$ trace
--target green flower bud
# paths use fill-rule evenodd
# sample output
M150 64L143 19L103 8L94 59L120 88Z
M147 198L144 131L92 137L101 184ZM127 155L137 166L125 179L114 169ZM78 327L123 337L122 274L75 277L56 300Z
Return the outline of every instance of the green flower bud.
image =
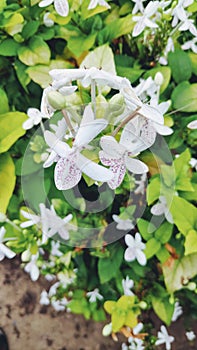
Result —
M125 106L124 98L123 98L122 94L119 93L119 94L114 95L109 101L109 112L110 112L114 115L112 116L117 116L123 113Z
M164 80L163 76L161 72L157 72L154 78L154 80L156 84L156 85L161 86L162 85Z
M64 96L57 91L50 91L47 95L47 97L48 101L52 108L57 109L55 110L60 110L65 108L66 104L66 102Z
M196 283L195 282L191 282L187 285L187 289L189 289L191 291L195 291L196 287Z
M147 308L147 303L145 301L141 301L139 304L139 307L144 310Z

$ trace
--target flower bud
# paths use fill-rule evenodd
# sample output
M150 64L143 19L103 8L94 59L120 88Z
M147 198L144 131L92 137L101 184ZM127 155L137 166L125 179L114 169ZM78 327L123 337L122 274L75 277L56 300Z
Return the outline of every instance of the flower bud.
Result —
M161 72L157 72L154 78L154 80L156 84L156 85L161 86L163 84L164 80L163 76Z
M114 115L112 116L117 116L123 113L125 106L124 97L120 93L115 95L110 99L109 104L109 111Z
M112 323L108 323L110 324L106 324L104 327L102 331L102 335L105 336L109 336L112 332Z
M191 282L187 285L187 289L191 290L189 291L194 291L196 288L196 283L195 282Z
M57 91L53 90L55 91L52 91L48 92L47 97L47 99L52 108L54 108L56 110L60 110L64 108L65 108L66 102L64 96Z
M145 301L141 301L139 304L140 308L144 310L147 308L147 303Z

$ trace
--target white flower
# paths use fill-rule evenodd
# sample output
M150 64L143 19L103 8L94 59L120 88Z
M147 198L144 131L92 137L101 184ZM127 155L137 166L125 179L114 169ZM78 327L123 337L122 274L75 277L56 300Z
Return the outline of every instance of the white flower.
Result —
M193 130L196 129L197 129L197 120L195 120L191 122L187 125L188 128Z
M15 253L8 248L4 243L4 241L7 239L4 239L4 234L5 236L6 231L4 227L1 227L0 230L0 261L2 261L6 256L9 259L11 259L16 256L16 253Z
M169 36L166 47L164 51L164 55L160 57L159 62L159 63L163 65L167 65L168 61L167 62L167 57L169 52L173 52L174 50L174 43L172 38L170 37Z
M132 13L133 15L137 13L138 11L142 13L144 12L143 2L146 0L133 0L131 1L135 3L133 10L132 9Z
M158 338L156 342L155 343L156 347L158 345L165 344L166 348L166 350L171 350L171 344L174 340L175 339L174 337L169 335L165 326L163 324L160 329L162 330L158 332L157 336Z
M129 347L129 350L144 350L145 348L143 345L143 340L137 338L133 339L135 338L132 338L132 342L131 340Z
M152 214L157 216L164 215L166 219L169 223L173 224L173 219L168 207L166 199L164 196L160 196L159 198L159 202L152 206L151 211Z
M193 341L196 337L195 333L192 331L188 331L185 333L187 338L189 341Z
M40 304L43 305L49 305L50 304L50 300L49 300L47 291L45 290L44 289L41 293L40 298Z
M187 31L189 30L192 35L197 36L197 30L193 19L189 19L187 16L183 21L183 22L179 28L179 31Z
M103 296L99 293L99 289L97 288L96 288L92 291L86 293L88 294L86 294L89 299L90 304L91 303L96 302L96 300L102 300L103 298Z
M99 152L99 156L102 163L107 166L110 166L110 169L114 175L112 179L107 182L110 188L113 189L117 188L122 182L124 178L127 168L131 172L136 174L140 174L144 173L148 171L148 167L144 163L137 159L133 159L132 156L135 156L141 149L141 145L139 145L139 150L136 150L136 145L131 142L132 141L131 137L133 136L128 129L128 125L123 131L121 135L119 144L114 137L110 136L103 136L101 139L100 144L103 150Z
M187 14L185 10L185 8L192 4L193 2L193 0L179 0L177 5L175 7L172 12L173 19L172 23L172 27L174 27L178 24L179 20L184 22L187 18Z
M137 23L134 28L132 34L133 37L135 37L141 34L146 27L152 28L156 28L159 26L154 22L155 21L150 19L157 11L160 5L159 1L150 1L146 7L142 15L140 16L133 16L133 18L132 19L137 22Z
M189 163L193 169L194 168L197 172L197 159L195 158L191 158L190 162Z
M48 294L49 297L51 297L55 295L56 295L57 289L59 288L60 284L59 280L58 282L54 283L50 288Z
M175 322L179 317L180 316L183 314L183 311L181 306L178 301L176 302L175 302L173 315L172 316L172 322Z
M55 211L53 206L51 206L51 209L46 208L44 204L40 202L39 208L40 206L40 213L42 214L38 215L32 214L23 210L21 210L22 215L29 220L24 222L19 225L23 228L25 228L33 225L37 225L41 227L43 236L42 239L42 244L46 243L47 239L51 237L57 233L65 240L69 240L69 233L68 231L71 227L69 223L72 219L72 214L70 214L63 218L63 219L58 216Z
M68 0L42 0L39 4L40 7L45 7L51 5L53 3L54 3L54 7L56 11L60 16L65 17L68 15L69 11L69 5Z
M181 44L181 48L184 50L188 50L191 49L193 52L197 54L197 37L194 37L193 39L186 42L182 45Z
M60 257L64 254L59 250L60 246L60 243L58 242L52 241L51 244L51 255L59 257Z
M43 20L45 26L48 27L52 27L54 25L54 21L50 18L50 12L46 12L44 15Z
M141 241L141 237L140 233L137 232L135 235L135 239L132 235L128 234L125 237L125 242L128 247L125 251L124 257L126 261L130 262L135 260L136 258L138 262L138 263L143 266L146 265L146 257L143 251L145 248L145 244Z
M46 280L50 282L54 280L56 276L53 274L48 274L50 273L47 274L44 276Z
M60 311L64 311L67 305L68 305L68 301L65 297L60 300L51 300L51 304L54 309L58 312Z
M29 273L30 275L31 280L34 281L38 280L40 272L39 273L39 269L37 265L38 253L36 254L31 255L31 257L30 261L26 264L24 268L25 272Z
M107 9L111 8L109 4L104 0L91 0L89 5L88 7L89 11L90 9L94 9L95 7L99 5L102 6L106 7Z
M53 89L51 87L47 87L47 88L43 90L43 94L42 97L40 110L39 110L36 108L30 108L27 110L27 114L29 118L23 123L23 127L25 130L29 130L30 129L36 125L38 125L42 120L43 119L49 118L53 115L54 109L51 108L48 103L47 98L47 93Z
M122 285L124 293L124 295L132 296L135 294L129 289L133 288L134 284L134 281L133 280L128 277L130 276L126 276L126 277L127 278L122 280Z
M131 220L129 219L125 219L125 220L120 218L118 215L113 214L112 217L113 219L117 224L116 228L120 230L126 230L126 231L130 230L134 228L134 226Z
M85 109L81 123L74 140L72 149L69 145L64 142L58 140L56 136L52 133L48 131L45 132L45 139L49 146L58 154L60 158L56 164L54 176L55 182L57 189L62 190L66 190L72 188L78 184L82 176L82 172L84 173L94 180L104 182L110 180L113 176L112 172L104 167L99 165L82 155L80 152L87 147L88 143L94 139L107 125L107 121L103 119L94 119L94 114L92 110L90 105L85 108Z

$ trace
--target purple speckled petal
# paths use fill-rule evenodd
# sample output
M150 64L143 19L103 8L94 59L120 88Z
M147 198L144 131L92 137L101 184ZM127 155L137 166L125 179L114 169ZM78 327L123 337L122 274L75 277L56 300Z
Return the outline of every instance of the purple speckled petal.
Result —
M114 161L114 164L110 166L110 170L114 173L114 178L113 176L112 180L108 181L108 184L111 189L117 189L115 188L119 187L123 180L126 172L126 167L122 161L121 159L118 159Z
M77 185L80 180L82 175L81 171L77 166L72 156L65 158L60 158L56 165L55 170L54 176L55 180L55 184L58 190L65 190L70 189Z

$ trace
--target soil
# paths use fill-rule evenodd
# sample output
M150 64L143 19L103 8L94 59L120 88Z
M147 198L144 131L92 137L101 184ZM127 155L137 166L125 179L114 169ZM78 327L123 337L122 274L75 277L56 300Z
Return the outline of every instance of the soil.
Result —
M86 320L81 316L71 314L64 312L57 312L50 306L42 306L39 304L40 294L42 290L48 287L48 283L44 278L40 278L36 283L31 281L28 275L21 269L19 260L17 258L12 260L5 260L0 263L0 325L5 331L9 340L10 350L93 350L121 350L121 342L115 343L110 337L104 338L101 333L104 323L96 323L90 320ZM197 350L197 342L189 344L185 337L184 321L180 319L169 328L169 333L175 336L177 342L173 344L172 350ZM159 329L161 322L154 316L152 320L155 329ZM192 328L197 334L197 324L194 324ZM159 350L165 349L161 346L156 348Z

